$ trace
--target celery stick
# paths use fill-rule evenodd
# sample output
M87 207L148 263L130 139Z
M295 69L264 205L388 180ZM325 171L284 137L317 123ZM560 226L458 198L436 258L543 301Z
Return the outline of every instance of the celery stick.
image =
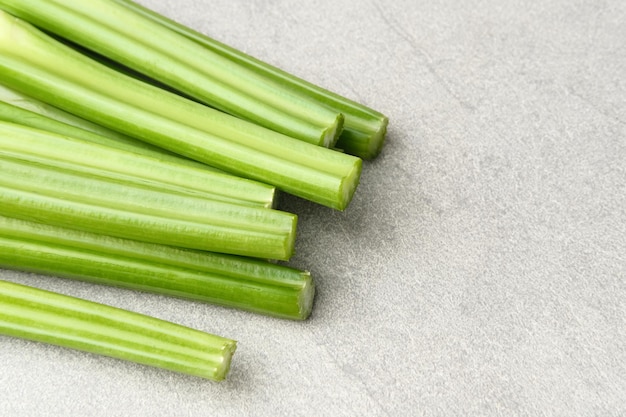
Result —
M54 275L142 291L146 291L227 306L287 319L304 320L309 316L313 304L314 288L310 273L267 262L253 259L207 252L201 252L135 241L79 231L0 216L0 267Z
M282 190L340 210L346 209L358 184L361 170L361 159L303 142L228 115L116 72L59 43L27 23L2 12L0 16L0 71L5 85L87 119L231 173L270 184Z
M289 90L279 88L248 68L236 65L227 59L204 48L193 41L114 1L108 0L18 0L1 0L0 4L4 9L53 33L99 53L218 109L285 134L318 145L331 146L336 142L344 119L341 114L326 107L303 99Z
M124 149L153 156L169 155L169 157L176 155L157 147L78 117L64 111L53 106L23 94L2 84L2 80L0 80L0 102L29 111L29 114L22 114L25 118L20 120L22 124L31 123L30 125L43 123L39 120L30 121L33 112L34 113L80 129L98 135L98 137L86 135L84 139L94 141L97 143L105 143L120 149ZM14 118L18 116L13 110L10 110L5 106L0 114L1 120L13 121L17 123ZM186 161L187 159L176 156L176 158ZM102 138L106 138L106 142L102 142ZM49 130L43 127L39 127L43 130ZM52 132L57 130L48 129ZM74 133L79 132L75 130Z
M148 316L60 294L0 280L0 334L42 342L102 355L218 381L223 380L228 372L236 345L235 341Z
M195 41L210 51L223 57L242 67L248 68L272 82L279 88L288 88L305 99L315 100L344 115L344 127L336 146L348 153L366 159L371 159L378 155L383 146L388 122L388 118L375 110L310 83L271 65L257 59L163 16L131 0L113 0L122 5L153 20L161 25L166 27Z
M79 117L10 88L2 84L0 79L0 102L31 112L24 118L19 118L19 123L65 135L71 136L98 143L180 164L217 172L222 172L217 169L158 147ZM18 123L15 118L14 110L3 110L0 114L0 120L12 121ZM49 121L51 119L60 123L53 126ZM37 118L32 114L42 115L45 119Z
M205 197L213 200L265 207L274 207L275 189L268 185L241 178L196 167L178 163L179 158L152 157L110 147L107 138L61 123L13 106L0 102L0 154L20 158L24 158L44 164L110 178L117 178L127 182L150 185L168 191ZM15 123L24 123L37 128L35 129ZM57 135L52 132L68 135L73 137ZM6 119L12 123L1 121Z
M258 207L245 206L167 192L145 185L129 184L119 180L91 176L83 172L76 172L0 155L0 214L21 219L27 219L87 231L143 241L254 257L287 260L292 255L295 237L296 218L294 214Z

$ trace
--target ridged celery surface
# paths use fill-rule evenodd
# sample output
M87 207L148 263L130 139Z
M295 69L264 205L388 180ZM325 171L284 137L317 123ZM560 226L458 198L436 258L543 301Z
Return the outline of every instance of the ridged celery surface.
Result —
M213 53L218 54L237 65L250 69L274 84L278 88L288 88L305 99L314 100L344 115L344 128L337 143L336 147L350 154L366 159L371 159L377 156L384 145L385 135L389 118L377 111L306 81L198 32L163 16L130 0L113 0L154 21L195 41Z
M48 104L3 85L0 78L0 102L31 112L26 119L21 119L19 123L42 129L79 138L133 152L180 164L217 172L223 172L217 169L158 147L87 120ZM0 114L7 121L15 121L11 112ZM49 123L50 119L60 123L54 129ZM37 118L34 122L32 112L46 119ZM67 125L75 129L68 130Z
M44 123L41 118L33 119L32 113L51 119L64 124L79 128L80 130L73 130L74 136L95 142L134 152L175 161L180 163L193 165L197 167L200 164L160 148L91 122L36 99L3 85L0 78L0 102L31 112L23 115L28 117L21 119L19 123L36 127ZM1 120L15 121L16 114L5 106L0 114ZM83 130L99 136L82 135ZM44 130L57 131L54 129L40 128Z
M275 189L268 185L226 174L178 163L179 157L174 159L143 155L109 146L107 138L79 129L4 103L0 101L0 154L39 162L45 164L97 176L119 179L129 183L146 184L167 191L209 198L214 200L263 207L274 207Z
M289 193L341 210L347 207L358 184L361 170L361 159L297 140L202 105L116 72L61 44L31 25L4 12L0 12L0 74L5 85L89 120L231 173L270 184Z
M66 347L218 381L223 380L228 372L236 345L235 341L148 316L81 299L0 280L0 334Z
M293 137L318 145L330 146L335 144L344 120L340 113L305 99L287 89L279 88L249 68L235 64L222 56L204 48L188 38L121 4L110 0L22 0L12 1L2 0L0 4L7 11L53 33L99 53L218 109Z
M287 319L305 320L311 312L314 294L314 286L309 273L284 266L249 258L189 250L123 239L0 216L0 267L59 276L212 303Z
M37 162L0 155L0 214L8 216L125 238L189 248L263 258L286 260L293 254L296 226L296 215L271 209L239 205L168 192L145 185L129 184L119 180L93 176L87 174L44 165Z

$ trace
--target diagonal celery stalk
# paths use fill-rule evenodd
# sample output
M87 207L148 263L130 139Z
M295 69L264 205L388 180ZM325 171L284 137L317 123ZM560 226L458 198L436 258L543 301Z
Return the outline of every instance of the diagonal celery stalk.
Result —
M377 156L383 147L388 120L386 116L366 106L329 91L246 54L157 13L131 0L112 0L148 18L169 29L197 42L208 50L225 58L242 67L248 68L272 82L278 88L289 88L304 99L315 100L344 115L344 127L336 146L348 153L366 159L371 159Z
M27 114L18 114L15 110L4 106L0 113L0 120L11 121L15 123L23 124L38 128L85 139L97 143L105 144L118 148L156 157L163 158L185 164L189 164L198 167L198 163L142 141L136 139L78 117L41 101L35 99L2 84L0 79L0 102L9 105L31 112ZM44 119L38 118L32 113L75 128L71 130L71 134L60 129L58 124L56 128L49 128ZM84 134L85 131L98 136ZM19 122L15 120L20 117Z
M108 139L90 132L82 130L7 104L0 101L0 155L26 158L44 164L86 173L120 179L126 182L150 185L168 191L209 198L214 200L265 207L273 207L275 202L275 188L268 185L230 175L207 170L199 166L190 166L178 163L179 158L164 158L157 155L147 156L109 146ZM37 129L21 125L21 123L27 124Z
M10 121L21 124L97 143L183 165L190 166L199 169L217 172L224 172L215 168L182 156L121 133L72 114L3 85L0 79L0 103L22 109L31 113L21 115L5 106L0 111L0 120Z
M101 304L31 287L0 280L0 334L71 348L218 381L223 380L228 372L236 345L235 341L148 316Z
M300 141L251 123L241 120L116 72L61 44L29 24L0 11L0 72L4 84L81 117L231 173L270 184L295 195L341 210L345 209L350 201L358 184L362 161L358 158Z
M305 320L311 312L315 289L309 273L284 266L253 259L207 252L202 252L117 238L0 216L0 267L72 278L102 284L202 301L287 319Z
M265 208L245 206L167 192L147 185L128 184L116 179L108 179L48 166L36 162L0 155L0 214L25 219L87 231L143 241L254 257L287 260L293 253L297 215Z
M123 5L111 0L1 0L0 7L53 33L99 53L218 109L285 134L317 145L332 146L336 141L342 127L343 117L340 113L314 102L302 98L288 89L279 88L251 69L236 64L218 54L211 52L184 36L163 26Z

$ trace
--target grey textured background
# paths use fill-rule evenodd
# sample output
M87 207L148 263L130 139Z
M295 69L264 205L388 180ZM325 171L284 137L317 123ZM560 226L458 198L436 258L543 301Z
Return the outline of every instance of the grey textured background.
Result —
M140 416L413 416L417 415L626 416L626 196L626 2L619 0L475 0L330 1L141 0L143 4L305 78L377 108L391 118L388 143L380 158L366 165L358 195L344 214L289 197L282 206L301 215L297 255L290 264L312 270L319 288L313 317L306 323L286 322L221 308L58 279L1 271L0 277L130 309L237 339L240 343L229 379L219 384L59 348L0 337L0 415L5 416Z

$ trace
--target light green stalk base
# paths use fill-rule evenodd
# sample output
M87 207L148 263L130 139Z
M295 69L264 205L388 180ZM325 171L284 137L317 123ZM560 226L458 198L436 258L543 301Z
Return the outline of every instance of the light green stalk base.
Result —
M361 159L297 140L244 121L120 74L90 59L63 45L26 23L3 12L0 15L0 72L4 84L94 122L234 174L273 185L282 190L340 210L346 209L355 190L361 170Z
M24 158L44 164L96 176L104 176L135 184L148 184L158 189L171 192L207 198L218 201L270 208L275 206L275 187L234 176L205 169L201 164L180 164L181 158L163 158L157 155L150 156L110 146L110 141L106 138L5 103L0 102L0 155L6 155L18 158Z
M242 67L252 70L279 88L288 88L303 99L316 101L344 115L344 128L335 147L364 159L372 159L378 155L384 144L388 118L382 114L368 107L322 88L299 78L195 31L142 6L131 0L113 0L176 32L193 40L211 52L219 55Z
M218 381L223 380L229 371L232 356L236 348L236 342L231 340L140 314L80 299L0 280L0 334L66 347L156 367Z
M315 290L310 273L264 261L208 252L201 252L123 239L0 216L0 267L59 276L206 302L286 319L305 320L311 312Z
M276 85L248 68L238 65L223 57L206 49L189 39L114 1L108 0L65 0L61 1L45 0L1 0L0 5L11 13L53 33L90 49L148 76L213 107L271 129L308 142L329 147L335 144L343 124L343 115L320 104L303 99L289 90Z

